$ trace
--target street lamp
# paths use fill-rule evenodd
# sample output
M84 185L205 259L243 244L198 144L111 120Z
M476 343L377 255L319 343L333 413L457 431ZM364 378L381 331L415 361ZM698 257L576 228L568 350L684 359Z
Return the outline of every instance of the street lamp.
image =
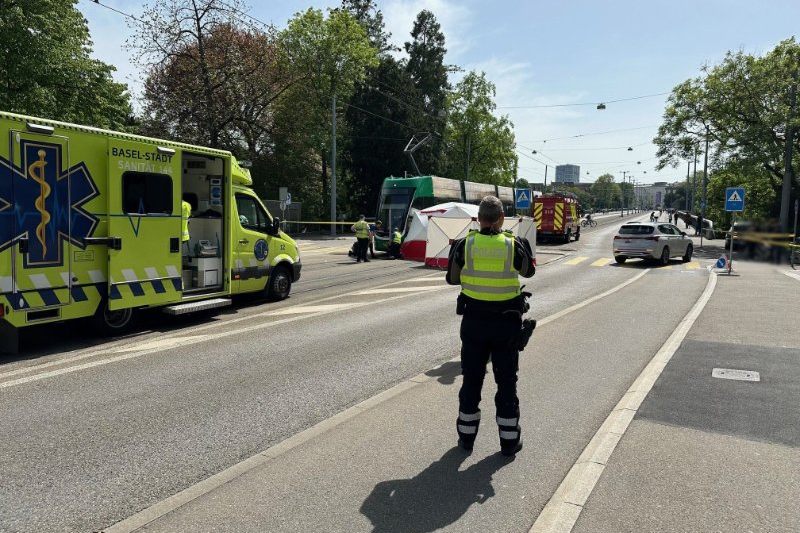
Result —
M596 108L598 110L604 110L606 109L606 105L603 103L599 103Z

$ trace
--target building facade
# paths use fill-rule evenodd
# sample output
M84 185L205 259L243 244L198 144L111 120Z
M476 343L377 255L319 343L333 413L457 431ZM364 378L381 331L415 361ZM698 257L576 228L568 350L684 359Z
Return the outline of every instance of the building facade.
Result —
M563 165L556 165L555 183L580 183L580 165L565 164Z

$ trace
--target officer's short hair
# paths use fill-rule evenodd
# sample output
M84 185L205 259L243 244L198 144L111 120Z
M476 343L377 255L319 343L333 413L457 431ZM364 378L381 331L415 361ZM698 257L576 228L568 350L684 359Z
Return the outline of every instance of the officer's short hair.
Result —
M503 206L501 201L496 196L488 195L483 198L479 206L478 215L479 220L489 223L494 223L498 221L503 213Z
M363 220L365 219L365 215L361 214L359 217L359 220Z

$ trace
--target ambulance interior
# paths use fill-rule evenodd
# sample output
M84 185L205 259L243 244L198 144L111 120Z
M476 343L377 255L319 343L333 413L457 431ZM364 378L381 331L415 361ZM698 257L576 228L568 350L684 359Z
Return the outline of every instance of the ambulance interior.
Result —
M189 219L190 241L181 243L183 261L182 272L184 293L215 292L223 288L223 255L225 247L224 214L226 209L224 191L224 161L220 158L184 153L182 160L182 199L191 205L191 215Z

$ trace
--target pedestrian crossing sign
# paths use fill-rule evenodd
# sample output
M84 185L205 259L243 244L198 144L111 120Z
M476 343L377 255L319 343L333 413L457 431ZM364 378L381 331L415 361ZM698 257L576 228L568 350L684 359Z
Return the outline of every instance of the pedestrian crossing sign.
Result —
M744 210L744 197L745 195L744 188L740 187L727 187L725 195L725 211L732 212L740 212Z
M515 192L515 207L518 209L523 209L530 208L531 204L531 197L532 195L530 189L517 189Z

